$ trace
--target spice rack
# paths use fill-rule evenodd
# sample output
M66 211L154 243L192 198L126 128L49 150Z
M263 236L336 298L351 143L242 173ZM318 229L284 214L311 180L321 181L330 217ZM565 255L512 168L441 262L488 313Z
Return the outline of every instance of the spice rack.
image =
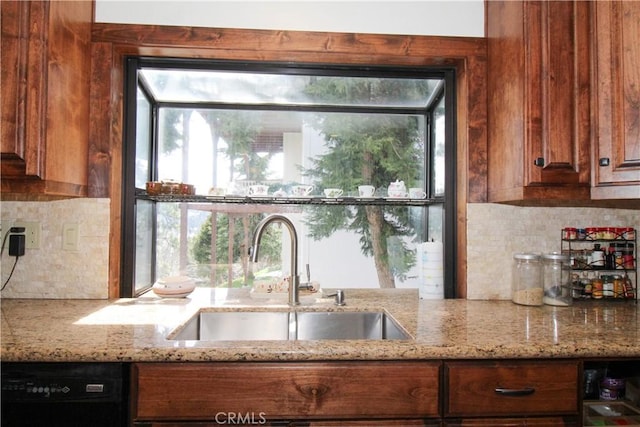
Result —
M562 230L561 241L562 253L570 256L571 268L571 287L573 299L632 301L637 301L638 295L637 278L637 233L635 229L630 227L591 227L582 229L567 227Z

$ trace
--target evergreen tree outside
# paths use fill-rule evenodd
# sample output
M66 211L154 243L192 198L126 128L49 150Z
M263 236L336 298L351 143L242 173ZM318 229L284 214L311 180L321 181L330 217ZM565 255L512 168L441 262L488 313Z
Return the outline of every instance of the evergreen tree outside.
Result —
M324 137L326 151L310 160L310 166L303 169L303 174L311 179L318 188L334 188L353 189L362 184L372 185L379 189L386 189L390 182L403 179L407 187L423 184L425 165L424 116L418 114L340 113L305 113L305 124ZM345 206L310 206L306 208L304 221L309 230L309 236L316 240L327 238L341 229L358 234L362 254L373 258L380 288L392 288L415 264L415 253L407 244L408 239L421 231L415 229L407 207L374 204ZM228 144L224 153L229 157L229 173L236 179L252 181L264 181L270 156L254 152L255 137L262 131L260 111L197 110L208 122L215 148L220 138ZM311 77L304 91L306 96L338 105L397 105L399 92L405 97L423 100L433 89L430 80L362 79ZM233 245L233 262L246 263L246 248L251 233L261 216L257 215L248 216L239 227L235 227L234 236L229 236L229 216L214 212L211 218L204 222L191 244L191 257L197 265L224 265L228 263L228 246ZM170 142L164 149L176 150L188 143L188 135L181 131L195 109L172 114L174 124L165 124L165 131ZM281 248L280 234L272 232L263 239L261 250L263 260L272 261L279 257ZM212 222L216 228L215 248L211 247ZM245 271L246 282L250 284L254 273Z
M343 114L314 115L311 125L323 135L326 142L327 152L313 159L311 167L305 170L305 174L315 179L319 186L351 189L363 184L372 185L379 189L387 187L391 181L404 180L408 188L425 179L420 174L424 169L424 133L418 116L381 114ZM317 240L328 237L341 228L360 234L360 246L363 254L374 258L380 288L395 288L395 277L401 278L415 263L415 251L407 247L402 237L413 236L416 231L411 224L408 208L377 205L357 206L314 207L310 209L306 220L311 236ZM365 80L325 78L318 77L313 79L306 91L310 95L332 100L341 104L356 104L363 102L384 105L395 102L396 93L412 94L421 100L430 89L427 82L369 79Z

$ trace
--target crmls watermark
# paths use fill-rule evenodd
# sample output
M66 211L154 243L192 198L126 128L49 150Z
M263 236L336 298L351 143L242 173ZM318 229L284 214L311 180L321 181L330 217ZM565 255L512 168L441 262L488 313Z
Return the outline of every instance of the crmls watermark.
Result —
M267 420L264 412L255 413L253 412L240 413L232 412L218 412L215 416L216 423L223 425L227 424L230 425L261 425L266 424Z

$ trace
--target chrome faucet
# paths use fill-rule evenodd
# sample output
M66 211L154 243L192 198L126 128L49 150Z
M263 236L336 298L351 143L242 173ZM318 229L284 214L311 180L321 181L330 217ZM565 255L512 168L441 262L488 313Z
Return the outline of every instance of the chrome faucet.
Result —
M282 215L274 214L265 218L257 225L254 233L252 246L250 249L250 255L252 262L257 262L258 256L258 250L262 235L266 227L273 222L281 222L286 226L290 234L291 256L291 267L290 271L291 275L289 283L289 306L299 305L299 286L298 263L298 237L293 223L286 217Z

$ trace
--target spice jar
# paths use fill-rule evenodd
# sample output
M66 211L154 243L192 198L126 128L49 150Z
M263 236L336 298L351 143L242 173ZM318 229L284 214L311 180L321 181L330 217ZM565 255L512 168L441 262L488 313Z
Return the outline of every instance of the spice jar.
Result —
M601 276L602 282L602 296L605 298L610 298L614 297L614 281L613 276L609 275L603 275Z
M622 249L622 267L625 269L633 269L635 265L634 260L634 243L627 243Z
M514 255L514 260L512 284L512 301L517 304L533 306L539 306L543 304L543 290L540 259L540 256L532 253L518 253Z
M602 299L603 297L603 283L602 279L598 278L595 278L592 282L592 298L595 299Z
M553 253L543 254L542 258L543 264L543 274L544 304L559 306L568 306L572 304L571 287L571 273L569 260L569 256L555 252Z

